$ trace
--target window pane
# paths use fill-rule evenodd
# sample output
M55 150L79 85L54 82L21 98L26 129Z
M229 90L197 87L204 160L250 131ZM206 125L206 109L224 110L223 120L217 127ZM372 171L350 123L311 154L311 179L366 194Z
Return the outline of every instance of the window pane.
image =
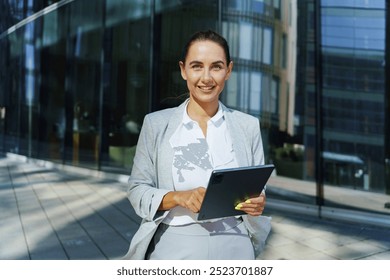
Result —
M131 169L140 130L145 114L149 111L150 97L151 65L150 61L151 43L151 27L150 23L151 7L146 5L141 5L137 1L107 1L107 7L109 14L108 20L111 27L106 31L110 42L105 54L108 58L105 64L106 68L104 72L105 78L108 82L104 90L103 110L102 168L105 170L128 173Z
M239 45L240 43L239 50L239 57L243 59L251 59L252 57L252 27L253 26L248 23L240 23L240 33Z
M263 37L263 62L266 64L271 64L272 62L272 53L273 55L272 48L273 45L272 40L272 30L269 28L265 28L263 32L264 36Z

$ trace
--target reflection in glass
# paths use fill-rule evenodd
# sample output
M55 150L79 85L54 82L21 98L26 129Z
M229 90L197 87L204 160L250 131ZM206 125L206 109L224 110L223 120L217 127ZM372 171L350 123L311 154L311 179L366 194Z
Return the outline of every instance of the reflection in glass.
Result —
M131 9L132 13L124 13L122 8L130 8L122 1L114 1L106 4L109 12L107 20L113 28L106 31L106 35L110 40L110 45L105 54L106 58L104 75L107 82L104 88L102 127L102 170L119 171L127 174L131 169L136 146L144 115L148 112L148 105L151 101L149 96L149 82L151 78L150 69L151 36L147 35L151 32L150 20L151 6L136 4L137 9Z
M276 170L270 181L269 198L316 204L318 172L323 171L325 179L325 205L349 208L355 205L346 197L367 197L367 192L376 202L369 206L360 200L362 209L387 213L382 204L386 187L384 160L385 145L385 65L385 1L287 0L165 1L85 0L63 1L58 6L51 5L60 1L6 1L0 13L0 118L4 151L26 155L66 164L129 175L143 117L149 112L178 105L187 97L187 89L179 70L180 48L193 32L203 29L215 29L227 38L234 63L233 72L221 96L222 101L229 107L249 113L260 119L266 160L275 164ZM324 165L316 171L317 155L321 156ZM30 15L34 15L21 25L14 25ZM317 22L321 25L321 33L316 30ZM317 5L322 4L321 11L316 11Z
M384 40L385 36L384 13L383 7L367 5L362 11L358 3L348 3L347 7L342 3L335 4L330 8L326 8L330 1L323 1L322 15L323 37L324 77L323 103L324 143L324 161L326 173L325 179L328 184L359 189L380 191L385 189L383 178L384 174L383 163L384 145L383 140L384 106L384 70L382 62L384 61ZM341 34L345 29L350 29L347 33ZM349 13L348 17L342 16Z

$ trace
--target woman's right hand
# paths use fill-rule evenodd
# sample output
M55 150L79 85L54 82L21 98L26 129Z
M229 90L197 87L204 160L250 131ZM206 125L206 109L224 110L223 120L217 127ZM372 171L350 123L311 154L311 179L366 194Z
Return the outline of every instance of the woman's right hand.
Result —
M159 210L168 210L177 206L183 207L195 213L199 212L206 190L204 187L199 187L194 189L186 191L178 191L168 192L164 197L160 205Z

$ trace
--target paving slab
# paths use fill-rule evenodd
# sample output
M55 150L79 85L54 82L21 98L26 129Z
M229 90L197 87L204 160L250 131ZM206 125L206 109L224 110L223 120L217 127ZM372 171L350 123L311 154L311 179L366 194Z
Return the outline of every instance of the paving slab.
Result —
M0 259L6 260L45 259L85 259L96 260L121 258L127 251L131 239L138 227L140 219L135 213L126 197L126 184L115 180L93 176L88 171L84 174L71 172L52 167L47 167L28 161L17 160L0 156ZM390 228L325 220L313 216L290 213L273 207L271 202L265 214L272 217L272 230L263 253L258 259L275 260L324 260L345 259L390 260Z

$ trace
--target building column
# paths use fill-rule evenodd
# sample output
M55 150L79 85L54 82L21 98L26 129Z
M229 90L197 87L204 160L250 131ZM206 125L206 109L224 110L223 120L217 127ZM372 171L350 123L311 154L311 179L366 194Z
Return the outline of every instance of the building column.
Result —
M390 195L390 16L389 12L390 6L390 0L386 0L386 37L385 42L386 46L385 53L385 81L386 85L385 94L385 123L384 127L385 159L385 171L386 193Z

